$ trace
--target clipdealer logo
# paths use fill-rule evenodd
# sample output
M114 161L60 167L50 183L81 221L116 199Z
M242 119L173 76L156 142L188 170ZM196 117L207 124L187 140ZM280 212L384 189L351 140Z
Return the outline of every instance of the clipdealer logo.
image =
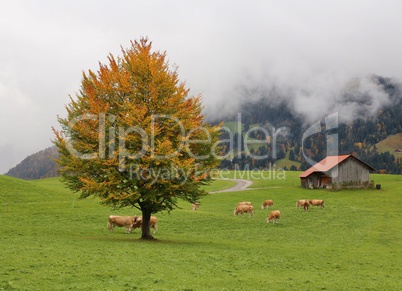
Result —
M237 113L235 133L230 128L224 126L220 128L228 138L217 141L211 147L211 153L201 156L191 151L190 144L209 144L213 141L207 128L198 127L186 131L180 120L173 116L158 114L151 116L150 127L148 131L138 126L133 126L128 128L112 126L116 120L116 116L102 113L98 116L89 114L80 115L69 122L71 130L77 123L87 120L98 121L98 140L99 146L97 152L83 154L77 151L69 140L67 140L67 147L71 154L81 159L114 159L118 152L119 170L124 172L127 168L126 164L128 160L136 161L147 154L156 159L169 159L183 151L196 160L201 161L208 158L212 155L219 160L227 159L240 158L243 152L246 157L258 160L269 158L276 160L276 153L277 139L280 135L284 137L291 131L286 127L276 128L272 126L253 126L243 133L243 126L241 113ZM327 156L338 155L338 133L333 133L338 127L338 112L325 116L324 123L318 121L310 126L302 135L302 154L305 160L312 166L318 163L308 156L304 146L306 139L318 133L324 133L326 137L326 148ZM182 138L178 143L178 147L171 152L163 155L159 154L155 151L155 124L162 119L168 120L178 128ZM131 177L150 179L175 177L179 175L185 178L189 175L184 169L177 169L173 168L164 170L142 169L136 164L130 164ZM136 135L141 140L139 149L135 151L127 149L126 140L129 135ZM263 155L255 154L251 149L253 144L268 144L267 139L272 146L270 151ZM203 131L207 138L200 140L191 138L192 133L197 130ZM258 140L251 137L251 132L259 132L264 134L266 140ZM217 149L220 144L227 144L227 154L222 155ZM241 137L238 133L236 143L235 141L236 132L243 134L243 148L241 148ZM274 167L270 164L268 171L281 171ZM245 170L257 172L257 169L250 169L249 165L245 165ZM235 171L240 171L239 166L235 165ZM202 168L197 170L202 173Z
M312 166L313 166L319 162L313 160L307 156L304 146L304 141L309 137L315 134L324 132L326 139L326 156L339 156L339 141L338 132L334 133L334 131L337 131L339 124L338 116L339 117L338 111L334 113L329 115L325 117L323 125L320 121L318 121L312 125L303 133L302 138L302 153L305 160ZM338 177L338 171L337 166L333 173L333 177Z

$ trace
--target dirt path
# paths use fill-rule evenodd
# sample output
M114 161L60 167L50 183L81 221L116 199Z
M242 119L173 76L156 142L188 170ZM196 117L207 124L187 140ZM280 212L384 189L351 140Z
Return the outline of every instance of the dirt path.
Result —
M227 180L235 181L237 184L234 186L230 188L224 190L209 192L212 193L219 193L226 192L241 191L248 190L247 188L253 184L253 182L249 180L237 179L229 179Z

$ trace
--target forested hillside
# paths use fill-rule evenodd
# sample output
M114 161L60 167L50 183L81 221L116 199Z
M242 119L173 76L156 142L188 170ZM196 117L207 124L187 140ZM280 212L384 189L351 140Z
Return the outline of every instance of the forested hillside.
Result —
M27 179L38 179L45 178L54 177L58 175L57 171L58 165L52 160L58 156L57 147L53 146L48 148L37 153L31 155L26 158L20 163L16 166L8 171L6 175L18 178Z
M242 133L239 138L239 132L234 133L233 146L226 142L226 153L229 157L221 162L221 167L226 168L252 169L257 168L268 168L281 159L285 158L297 162L287 170L305 170L311 166L304 158L303 154L314 161L319 161L327 155L327 139L337 133L339 143L338 148L338 154L353 154L383 173L389 173L398 174L402 173L400 150L397 145L402 146L402 138L398 133L402 133L402 86L391 79L373 76L373 80L391 102L382 106L373 114L367 110L373 99L363 95L353 96L347 91L341 100L343 109L351 103L358 106L359 110L352 121L342 119L342 111L338 112L339 116L339 123L336 129L326 130L324 119L321 123L321 131L308 137L302 142L303 134L311 124L306 124L302 116L295 113L289 104L284 101L274 106L263 95L259 100L252 102L245 102L240 108L242 127ZM391 148L386 151L378 151L375 145L393 135L395 149ZM237 123L236 116L225 119L225 124ZM230 134L224 130L223 139L230 140ZM267 143L252 144L253 139ZM248 144L249 155L244 145L245 139Z
M346 92L340 100L339 121L337 128L329 130L325 129L325 122L321 119L321 131L315 134L310 135L303 140L303 135L311 124L306 122L304 117L293 110L291 105L280 96L273 102L268 102L266 96L262 95L252 101L246 95L238 113L234 111L232 116L223 118L215 122L224 121L224 126L227 130L222 130L221 140L225 140L225 152L226 158L221 161L220 167L227 169L244 169L269 168L276 164L286 164L285 169L290 170L304 170L312 166L305 160L304 156L315 161L319 161L327 155L327 142L335 133L338 138L338 154L353 154L383 173L402 174L402 85L389 78L373 76L372 80L383 94L387 96L388 103L379 106L375 113L368 110L375 100L363 94ZM57 150L54 146L28 157L6 174L10 176L26 179L36 179L57 176L57 164L51 159L57 157ZM353 119L343 119L343 111L352 105L358 108ZM239 112L242 117L239 121Z

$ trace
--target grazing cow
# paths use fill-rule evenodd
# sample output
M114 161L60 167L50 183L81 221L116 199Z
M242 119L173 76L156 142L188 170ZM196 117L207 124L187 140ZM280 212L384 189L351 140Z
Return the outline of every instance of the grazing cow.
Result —
M303 205L305 211L308 211L309 206L309 202L306 201Z
M154 235L158 229L157 221L158 221L157 217L153 216L151 216L150 219L150 227L154 229ZM137 217L134 222L132 226L133 230L135 230L137 228L141 228L142 226L142 216Z
M309 200L309 203L313 206L321 206L321 208L324 208L325 207L324 202L324 200Z
M270 223L268 222L273 221L274 224L277 220L278 222L280 218L280 211L278 210L274 210L273 212L272 210L267 218L267 223Z
M200 203L196 202L192 204L192 210L198 210L199 206L199 204Z
M234 210L234 214L235 216L239 214L239 212L242 216L245 213L249 213L249 217L253 216L254 212L253 211L253 207L252 205L244 204L239 204Z
M252 202L239 202L238 205L252 205Z
M274 203L273 200L265 200L261 206L261 209L270 208L272 206L273 206Z
M132 229L132 227L135 221L138 217L139 216L122 216L110 215L108 218L108 230L113 231L114 231L114 226L122 227L126 227L126 233L130 233Z
M298 208L304 206L306 202L309 203L309 200L308 199L305 199L301 200L297 200L296 204L296 208Z

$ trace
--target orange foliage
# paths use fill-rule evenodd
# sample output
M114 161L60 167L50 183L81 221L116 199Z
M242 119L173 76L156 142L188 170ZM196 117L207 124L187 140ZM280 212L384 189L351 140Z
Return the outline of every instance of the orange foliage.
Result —
M189 96L189 89L179 80L177 68L172 69L166 59L166 52L152 51L152 43L146 38L142 38L138 41L133 41L128 49L122 49L122 56L116 57L109 55L107 64L100 63L96 72L90 70L83 74L79 93L70 102L66 107L68 117L59 119L62 131L54 131L56 138L54 142L61 154L58 161L61 166L60 172L69 187L76 191L81 191L82 197L95 196L99 197L103 203L118 206L133 206L153 212L172 208L175 204L175 200L178 196L192 202L206 194L198 187L210 180L209 169L214 168L219 162L212 150L219 152L219 147L216 147L220 126L212 126L205 123L202 111L201 96ZM156 177L158 173L165 176Z

